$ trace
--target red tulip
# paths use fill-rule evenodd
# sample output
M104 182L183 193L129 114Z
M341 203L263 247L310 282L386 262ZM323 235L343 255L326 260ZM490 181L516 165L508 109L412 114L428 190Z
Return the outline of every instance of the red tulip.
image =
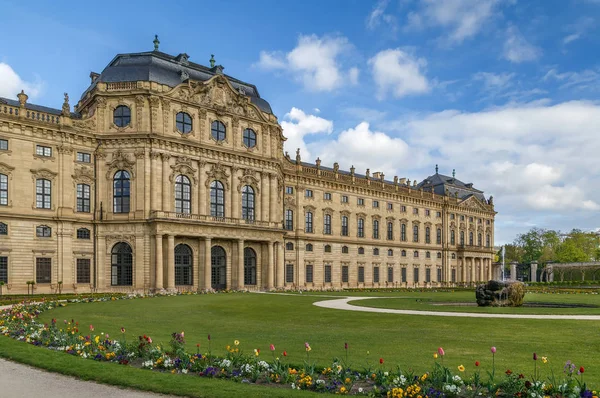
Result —
M209 333L208 335L208 341L212 340L211 339L211 335Z
M345 350L349 349L348 348L348 344L347 341L344 345Z
M495 346L492 346L490 349L491 353L495 354L496 352L497 351Z
M536 361L537 361L537 354L535 353L533 353L533 360Z
M383 364L384 363L384 359L382 358L380 358L379 361L380 364Z
M287 352L285 351L283 351L283 356L286 357L287 357Z
M275 350L275 346L272 344L270 344L270 350L273 351Z
M583 374L585 370L583 366L582 365L579 369L579 371L582 375Z
M477 362L476 360L475 365L477 368L480 364L480 362L478 361Z
M440 347L439 346L438 351L439 356L444 356L445 354L445 353L442 347Z

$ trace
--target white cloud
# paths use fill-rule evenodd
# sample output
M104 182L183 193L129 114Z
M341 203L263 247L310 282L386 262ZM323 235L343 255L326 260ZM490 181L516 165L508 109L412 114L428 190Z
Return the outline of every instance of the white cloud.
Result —
M347 83L358 84L358 69L354 67L347 70L343 69L340 58L352 48L346 37L337 37L308 35L299 37L297 46L288 53L261 51L256 66L266 70L281 70L291 74L297 80L303 84L309 91L332 91Z
M30 100L40 95L43 87L43 83L39 78L34 82L25 81L14 71L10 65L0 62L0 96L12 99L16 99L16 95L22 91L23 89L28 96Z
M333 130L333 122L329 120L313 115L308 115L300 109L293 107L284 117L285 120L281 121L284 136L288 139L284 142L284 149L291 154L295 153L296 149L300 149L302 157L306 159L311 158L304 140L305 135L318 134L330 134Z
M396 32L398 28L397 22L397 18L390 14L385 13L387 7L389 3L389 0L379 0L373 8L372 12L368 16L366 23L367 28L373 30L380 26L382 23L386 25L390 28L392 33Z
M486 22L493 18L501 1L502 0L423 0L421 3L421 8L408 14L407 19L407 29L421 29L426 26L440 26L450 30L450 34L443 39L459 43L474 36L482 29Z
M504 58L514 63L519 63L532 61L541 56L542 50L528 42L522 35L516 26L510 26L507 30L504 45L504 50L503 54Z
M562 42L566 45L582 38L590 29L594 27L595 23L594 19L590 17L583 17L578 19L575 23L567 27L567 31L570 32L567 36L565 36Z
M579 72L575 72L573 71L560 73L554 68L547 72L543 79L545 81L553 80L555 81L562 82L560 88L595 89L599 88L600 78L600 74L598 71L589 69Z
M473 77L474 80L483 82L485 89L502 89L506 88L510 86L515 75L514 73L499 73L499 74L488 72L477 72Z
M409 95L426 93L431 89L427 79L421 71L426 67L426 62L424 58L417 58L400 49L388 49L378 53L372 58L368 62L372 69L373 78L378 88L378 92L377 96L380 100L384 99L390 90L394 97L398 98Z

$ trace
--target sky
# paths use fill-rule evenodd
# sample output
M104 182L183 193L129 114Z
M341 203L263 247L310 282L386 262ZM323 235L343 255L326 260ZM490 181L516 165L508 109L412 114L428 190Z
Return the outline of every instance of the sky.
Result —
M600 229L600 100L600 38L599 31L600 0L368 0L240 1L105 1L86 8L85 3L28 1L3 2L0 24L7 34L0 44L0 96L12 98L23 88L32 103L60 108L66 91L74 103L90 84L89 72L100 72L119 53L152 51L154 35L159 34L161 51L171 54L187 53L192 61L207 65L211 55L225 68L225 73L256 85L261 96L269 101L287 137L284 149L292 154L300 147L303 161L313 162L318 156L327 167L338 161L342 169L381 171L390 179L395 175L419 181L434 173L436 163L441 174L451 174L494 197L496 216L496 244L508 243L532 227L569 231L574 228L592 230Z

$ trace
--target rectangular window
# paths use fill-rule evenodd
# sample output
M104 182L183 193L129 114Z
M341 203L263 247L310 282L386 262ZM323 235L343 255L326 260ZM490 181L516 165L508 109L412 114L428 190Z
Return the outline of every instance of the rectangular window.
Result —
M77 239L82 239L89 240L90 238L90 230L86 228L79 228L76 233Z
M349 277L349 267L347 266L342 266L342 282L344 283L348 283Z
M285 229L288 230L293 230L293 211L289 209L287 209L285 213Z
M77 212L81 212L90 213L90 186L86 184L77 184Z
M373 239L379 239L379 221L377 220L373 220Z
M451 213L453 214L450 214L450 219L453 220L455 219L455 214Z
M8 150L8 140L2 139L0 139L0 150Z
M0 174L0 205L7 206L8 204L8 176L4 174Z
M364 270L364 266L359 266L358 269L358 282L360 283L364 283L364 274L365 276Z
M401 271L401 275L402 283L406 283L407 281L407 270L406 268L402 268Z
M473 223L474 219L473 217L469 217L469 222L472 223Z
M406 212L406 207L407 206L403 205L400 207L400 211L402 212Z
M77 259L77 283L85 284L89 284L90 282L90 259Z
M364 238L364 219L360 218L358 219L357 228L357 236L362 238L363 236Z
M429 217L430 215L430 211L431 210L427 209L425 211L425 216Z
M294 281L294 276L293 274L294 268L293 264L286 264L286 274L285 272L286 283L293 283Z
M419 282L419 268L414 268L414 282L417 283Z
M294 190L292 186L286 186L285 191L286 194L293 194L293 192Z
M306 264L306 283L313 283L313 266L312 264L308 264L307 266Z
M52 148L50 147L40 145L36 145L36 153L37 155L47 157L51 157L52 155Z
M41 283L51 283L51 258L36 258L36 283L40 284Z
M329 214L325 214L324 219L324 228L323 233L326 234L331 234L332 232L331 219L331 215Z
M348 203L348 196L344 195L341 198L341 202L344 203Z
M4 256L0 257L0 282L8 283L8 257Z
M344 236L348 236L349 234L348 221L348 217L346 216L342 216L342 222L341 235Z
M310 198L314 197L313 196L313 191L308 189L306 190L305 191L305 197Z
M308 233L312 233L313 231L313 213L311 212L306 212L305 215L305 232Z
M324 200L328 200L328 201L332 200L332 194L327 192L325 192L324 195Z
M426 268L426 282L431 282L431 270L430 268Z
M388 272L387 279L388 283L393 283L394 281L393 273L393 269L392 267L388 267Z
M460 216L460 221L465 221L465 216L463 215Z
M380 281L380 276L379 267L374 267L373 270L373 283L379 283Z
M331 265L325 265L324 268L324 282L327 283L331 283L332 279Z
M441 268L437 268L437 282L441 282L442 280L442 270Z
M357 204L361 206L364 206L364 199L362 198L358 198L357 200Z
M373 208L378 208L379 206L379 202L377 200L373 200Z
M387 239L389 240L393 240L393 224L392 222L388 222L387 233Z
M419 209L417 208L413 208L413 213L414 215L418 215L419 213Z
M437 244L441 244L442 242L442 231L439 227L436 231L436 242Z
M51 181L46 179L36 179L36 207L42 209L51 209Z
M490 225L490 220L486 220L486 225Z
M453 283L456 282L456 269L452 269L451 272L451 279Z
M387 210L393 210L393 203L387 203Z
M439 210L438 212L437 210L436 215L437 218L441 218L442 214Z
M77 162L90 163L91 163L91 155L88 153L81 152L77 152L76 158Z

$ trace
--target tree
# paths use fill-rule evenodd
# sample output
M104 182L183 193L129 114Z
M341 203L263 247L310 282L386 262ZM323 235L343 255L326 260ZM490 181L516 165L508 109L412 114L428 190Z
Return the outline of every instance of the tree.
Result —
M571 238L567 238L557 249L556 257L557 261L561 263L584 262L589 260L589 256L585 252L582 247L577 244L576 240Z
M542 255L543 247L543 241L542 236L545 231L542 229L537 228L533 228L525 234L520 234L515 241L515 245L520 247L523 252L522 261L528 263L539 260Z

